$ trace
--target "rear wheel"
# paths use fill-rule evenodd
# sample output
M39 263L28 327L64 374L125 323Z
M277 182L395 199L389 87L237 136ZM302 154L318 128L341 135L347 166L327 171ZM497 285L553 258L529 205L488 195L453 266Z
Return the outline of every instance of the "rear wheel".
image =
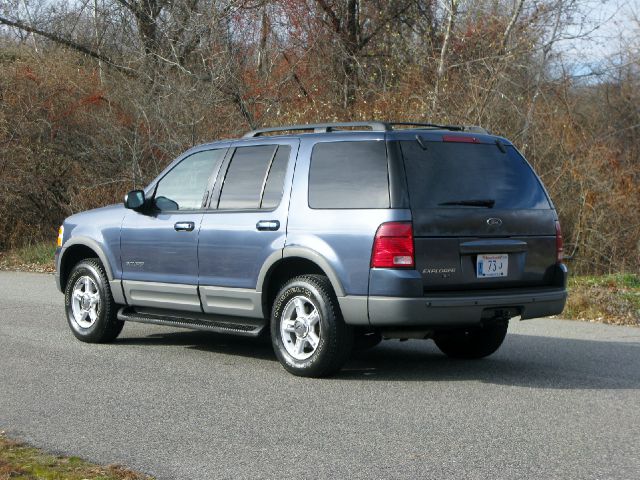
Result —
M441 333L435 336L434 340L437 346L443 353L452 358L471 359L483 358L492 354L501 346L506 336L508 325L508 320L479 328L469 329L464 329Z
M343 321L335 294L327 277L320 275L304 275L295 278L286 283L277 296L273 306L271 320L271 339L276 356L287 371L297 376L316 377L327 376L339 370L348 359L353 345L353 331Z
M75 337L84 342L93 343L104 343L113 341L119 334L124 326L124 322L117 319L117 306L113 299L107 277L103 267L98 259L93 258L83 260L74 266L69 276L65 290L65 306L68 323Z

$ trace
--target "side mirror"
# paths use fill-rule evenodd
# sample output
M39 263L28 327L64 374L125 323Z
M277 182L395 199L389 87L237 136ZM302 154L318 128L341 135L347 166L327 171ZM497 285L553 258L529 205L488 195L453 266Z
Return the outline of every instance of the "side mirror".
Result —
M145 203L145 195L143 190L134 190L126 194L124 200L124 204L125 208L130 209L136 210L141 208Z

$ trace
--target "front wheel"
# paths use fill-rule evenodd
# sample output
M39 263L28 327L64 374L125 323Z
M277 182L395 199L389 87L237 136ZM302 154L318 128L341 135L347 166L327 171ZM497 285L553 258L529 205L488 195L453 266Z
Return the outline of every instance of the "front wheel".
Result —
M119 335L125 323L117 319L117 306L113 299L107 277L103 267L98 259L85 259L73 267L65 288L65 306L68 323L75 337L84 342L93 343L104 343L113 341Z
M320 275L302 275L287 282L277 295L272 309L271 324L271 335L274 352L285 369L295 375L309 377L327 376L339 370L348 359L353 345L353 330L343 321L337 300L327 277Z
M501 346L506 336L508 325L508 320L479 328L455 330L456 331L443 332L435 336L434 340L437 346L443 353L452 358L471 359L483 358L492 354Z

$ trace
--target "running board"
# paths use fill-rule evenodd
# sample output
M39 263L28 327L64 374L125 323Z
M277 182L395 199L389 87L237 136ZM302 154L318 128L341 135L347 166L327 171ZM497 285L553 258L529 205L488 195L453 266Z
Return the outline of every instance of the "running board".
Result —
M224 317L202 314L192 314L188 312L167 312L145 311L146 309L136 310L130 307L121 307L117 314L117 318L122 321L135 322L168 326L220 333L237 335L251 337L258 337L265 327L265 324L260 325L255 323L257 319L246 319L239 317ZM244 323L245 319L248 323Z

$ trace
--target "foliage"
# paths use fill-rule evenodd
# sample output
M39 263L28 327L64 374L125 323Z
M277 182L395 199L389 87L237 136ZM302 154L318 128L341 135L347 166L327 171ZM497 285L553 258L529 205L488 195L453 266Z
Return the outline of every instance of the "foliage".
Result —
M570 279L569 286L570 293L567 306L563 313L563 317L583 320L588 319L594 321L599 321L607 323L640 326L640 275L634 274L614 274L616 275L574 277Z
M98 0L91 12L85 3L7 0L0 14L0 112L0 215L5 221L0 236L0 251L54 237L58 224L71 213L119 201L127 190L144 185L185 148L213 139L234 137L255 126L338 120L384 119L481 125L514 141L544 180L561 216L566 252L572 256L572 270L585 274L640 270L640 102L640 50L632 37L599 75L586 79L573 74L556 47L559 41L583 40L575 21L585 9L580 0L509 1L359 0Z
M0 270L15 270L45 273L55 271L54 258L54 254L56 249L55 240L51 238L49 242L36 243L24 246L4 252L0 252Z

